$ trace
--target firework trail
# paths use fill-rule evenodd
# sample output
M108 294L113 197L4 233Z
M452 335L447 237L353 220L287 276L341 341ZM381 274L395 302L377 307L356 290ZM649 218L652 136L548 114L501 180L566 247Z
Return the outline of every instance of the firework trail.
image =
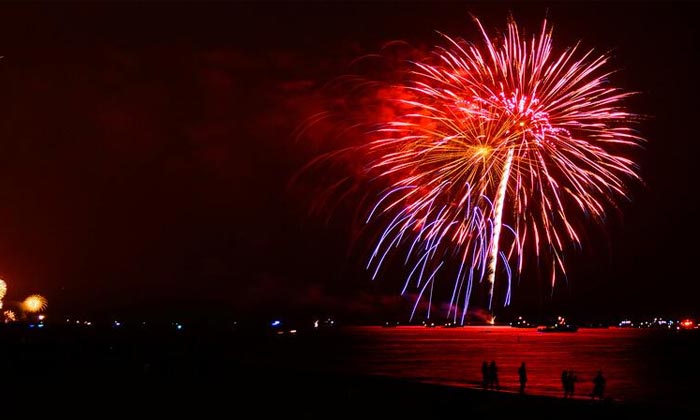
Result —
M510 304L512 277L522 272L524 256L532 253L548 267L552 286L558 274L565 277L564 250L569 245L580 246L581 220L589 219L602 223L606 211L627 195L625 182L639 178L637 165L624 154L644 141L631 129L636 118L621 106L629 94L609 85L609 72L604 69L609 57L594 55L593 51L579 52L578 45L556 54L552 47L552 31L545 20L538 35L523 38L512 19L505 33L493 39L475 18L483 38L478 44L442 35L446 46L436 47L429 58L412 61L401 83L384 90L385 102L402 112L387 113L392 118L375 123L364 143L350 149L361 154L368 175L388 186L371 208L367 220L385 224L378 237L367 266L375 279L391 251L402 246L407 251L404 260L410 270L401 293L413 287L418 294L411 318L423 296L432 298L435 280L451 266L456 273L447 316L464 322L475 283L486 283L490 310L498 280L503 275L504 305Z

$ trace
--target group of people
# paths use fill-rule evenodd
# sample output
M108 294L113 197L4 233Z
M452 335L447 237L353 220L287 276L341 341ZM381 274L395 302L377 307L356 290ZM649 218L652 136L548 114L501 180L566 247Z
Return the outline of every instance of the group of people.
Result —
M490 364L485 361L483 361L481 369L482 371L482 384L485 389L493 389L500 390L500 386L498 378L498 369L495 361L491 361Z
M498 378L498 368L495 361L492 360L490 363L483 361L481 369L482 371L482 385L484 389L493 389L500 390L500 386ZM564 398L573 398L575 390L575 384L579 379L573 370L563 370L561 376L561 381L564 394ZM591 395L592 400L596 398L603 400L606 381L601 370L598 370L596 376L592 379L593 385L593 389ZM518 369L519 385L520 383L519 392L525 394L525 388L528 380L527 373L526 363L523 361Z
M563 370L561 376L561 380L562 386L564 393L564 398L569 398L573 397L575 390L575 384L578 380L577 376L573 370Z
M495 361L488 362L484 360L481 367L482 373L482 385L484 389L493 389L500 390L500 386L498 376L498 368ZM518 371L520 383L520 393L524 393L525 385L527 380L526 365L523 361Z
M573 397L575 390L575 384L578 380L578 378L573 370L563 370L561 377L562 386L564 393L564 398L569 398ZM602 400L603 398L606 380L602 374L602 370L598 370L596 375L593 379L593 389L590 397L593 399L597 398Z

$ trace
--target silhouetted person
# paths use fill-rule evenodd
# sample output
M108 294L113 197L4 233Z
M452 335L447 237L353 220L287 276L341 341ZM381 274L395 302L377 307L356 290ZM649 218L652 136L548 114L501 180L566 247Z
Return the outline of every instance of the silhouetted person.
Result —
M488 368L488 373L489 381L491 388L496 388L494 389L500 390L500 386L498 378L498 369L495 361L491 361Z
M562 387L564 394L564 398L568 398L568 385L569 379L568 372L567 370L563 370L561 374L561 381Z
M489 375L489 371L488 362L483 360L481 368L482 376L482 385L485 390L490 384Z
M519 379L520 387L519 391L522 395L524 393L526 384L527 382L527 378L526 365L524 360L518 370Z
M594 385L592 395L592 399L595 399L597 397L602 401L604 393L605 385L606 381L602 374L602 370L598 370L597 374L592 381Z

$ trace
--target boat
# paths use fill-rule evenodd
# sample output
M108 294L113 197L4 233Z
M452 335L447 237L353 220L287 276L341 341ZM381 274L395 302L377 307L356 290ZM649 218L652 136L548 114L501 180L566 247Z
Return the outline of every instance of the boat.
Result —
M536 330L539 332L575 332L579 329L577 326L569 324L554 324L556 325L540 327Z
M565 317L559 316L556 323L553 325L541 327L536 330L539 332L576 332L578 329L578 327L574 325L567 322Z

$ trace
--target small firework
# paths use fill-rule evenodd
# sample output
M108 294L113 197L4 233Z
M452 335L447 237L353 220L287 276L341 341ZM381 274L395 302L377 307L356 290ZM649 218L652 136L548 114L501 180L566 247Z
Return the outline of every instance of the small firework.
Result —
M17 318L15 312L11 310L6 310L2 312L3 316L3 320L5 323L14 322L15 322Z
M26 298L22 303L22 307L26 312L31 313L37 313L42 311L46 309L47 305L47 300L42 296L37 294L33 294Z
M5 281L1 279L0 280L0 300L1 300L5 297L7 290L7 285Z

